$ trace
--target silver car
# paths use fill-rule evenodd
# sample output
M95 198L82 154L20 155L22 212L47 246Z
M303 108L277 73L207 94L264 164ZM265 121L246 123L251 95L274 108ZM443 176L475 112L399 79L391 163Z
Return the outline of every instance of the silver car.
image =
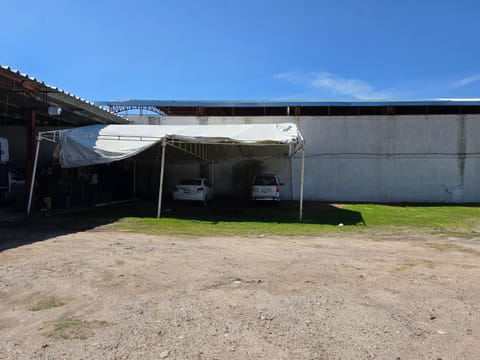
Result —
M276 175L272 174L260 174L253 177L250 195L251 200L263 200L280 201L280 195L281 191L280 188L283 183L281 183Z
M193 178L189 179L185 179L181 181L177 184L173 193L173 200L193 201L197 201L201 202L206 205L208 201L213 198L213 190L206 178Z

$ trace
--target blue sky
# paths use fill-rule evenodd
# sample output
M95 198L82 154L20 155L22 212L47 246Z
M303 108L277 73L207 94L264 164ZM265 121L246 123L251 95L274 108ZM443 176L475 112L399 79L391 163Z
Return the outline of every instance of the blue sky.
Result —
M471 0L450 1L436 0L335 0L331 1L237 0L208 1L180 0L117 1L1 0L2 22L0 64L6 65L89 100L140 99L219 99L282 99L413 99L436 98L480 98L480 20L480 2Z

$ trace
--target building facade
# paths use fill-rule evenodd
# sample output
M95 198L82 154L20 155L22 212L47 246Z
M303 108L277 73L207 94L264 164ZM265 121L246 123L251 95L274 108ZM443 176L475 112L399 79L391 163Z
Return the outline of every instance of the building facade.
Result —
M352 109L352 105L336 107L330 114L305 115L293 106L284 111L284 115L235 115L234 110L226 116L201 113L195 108L195 114L181 114L182 110L161 116L131 115L127 118L135 123L170 124L213 124L274 123L291 122L296 123L305 139L306 146L305 169L305 199L334 202L360 202L397 203L401 202L420 203L480 203L480 116L477 101L471 100L468 104L449 101L447 105L436 101L404 105L395 103L379 104L362 103L361 110ZM299 175L301 160L298 154L291 159L273 159L257 161L247 159L234 163L216 165L216 184L218 193L234 193L248 186L248 180L238 183L237 179L258 172L272 172L278 174L285 185L283 191L283 198L295 200L299 197ZM178 165L175 171L169 171L179 177L201 172L201 165ZM367 105L371 114L363 114ZM175 178L168 183L174 183L179 179ZM182 112L188 112L185 105Z

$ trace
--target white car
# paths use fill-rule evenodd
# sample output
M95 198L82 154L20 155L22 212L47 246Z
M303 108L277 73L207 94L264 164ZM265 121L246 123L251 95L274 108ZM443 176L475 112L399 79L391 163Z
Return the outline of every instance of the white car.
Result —
M173 200L194 201L199 201L206 205L213 197L213 190L211 186L206 178L192 178L190 179L185 179L181 181L177 184L173 193Z
M260 174L253 177L250 195L251 200L263 200L280 201L280 186L284 184L281 183L276 175L272 174Z

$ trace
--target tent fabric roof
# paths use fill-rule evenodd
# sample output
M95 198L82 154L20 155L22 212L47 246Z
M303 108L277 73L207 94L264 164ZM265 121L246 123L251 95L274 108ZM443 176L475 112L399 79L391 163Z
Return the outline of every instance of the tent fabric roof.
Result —
M50 131L41 133L40 138L58 141L57 155L60 161L61 166L66 168L93 165L121 160L136 155L164 139L170 142L180 142L212 145L214 158L237 158L241 155L245 156L245 151L227 152L222 145L255 146L263 145L270 151L271 156L284 156L292 154L292 149L304 141L296 125L292 123L276 124L208 125L95 125L71 129ZM276 152L271 152L272 148L278 148ZM253 157L252 151L248 155ZM273 145L284 145L279 147Z

